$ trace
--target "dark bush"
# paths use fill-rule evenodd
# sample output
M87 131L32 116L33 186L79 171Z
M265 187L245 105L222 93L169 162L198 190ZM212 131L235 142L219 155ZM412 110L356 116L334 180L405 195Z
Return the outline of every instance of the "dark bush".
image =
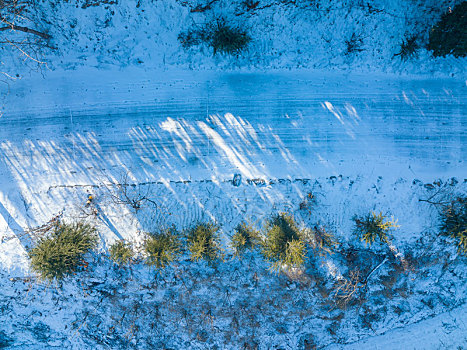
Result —
M76 271L81 267L88 266L84 258L86 254L97 246L98 239L94 228L89 225L81 223L73 224L58 223L49 235L41 239L37 245L29 253L32 269L38 273L41 278L51 280L55 279L59 280Z
M441 223L440 230L441 234L448 236L455 240L458 247L459 252L467 256L467 197L460 197L444 207L441 213Z
M428 49L432 51L434 56L445 56L451 54L456 57L465 57L467 54L467 1L464 1L443 15L438 23L431 29L429 37Z
M223 21L219 21L214 29L212 35L211 43L210 43L214 50L214 54L218 53L225 54L237 54L244 50L247 46L251 39L249 35L243 30L238 27L234 27L227 24Z
M236 26L227 25L224 20L220 20L214 25L207 24L203 27L189 29L189 30L178 35L178 39L184 48L187 48L199 45L204 43L213 48L213 53L228 54L233 55L238 54L246 48L251 39L247 32Z
M362 47L363 45L363 40L360 36L355 33L353 33L351 37L349 39L345 41L346 47L346 53L349 54L363 51Z

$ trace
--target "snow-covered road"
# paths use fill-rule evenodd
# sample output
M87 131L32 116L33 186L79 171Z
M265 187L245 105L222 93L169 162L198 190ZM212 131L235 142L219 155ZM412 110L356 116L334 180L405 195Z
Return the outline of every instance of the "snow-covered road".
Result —
M462 176L466 174L467 86L464 80L427 79L389 76L362 76L305 72L295 73L256 74L172 73L168 75L138 71L127 73L91 71L85 74L81 72L64 77L56 73L41 81L32 80L16 83L7 97L4 116L0 120L1 175L12 175L16 182L31 182L38 186L92 183L102 172L131 171L138 180L229 179L235 173L241 173L248 178L297 178L338 175L390 175L395 177L430 178L437 176Z

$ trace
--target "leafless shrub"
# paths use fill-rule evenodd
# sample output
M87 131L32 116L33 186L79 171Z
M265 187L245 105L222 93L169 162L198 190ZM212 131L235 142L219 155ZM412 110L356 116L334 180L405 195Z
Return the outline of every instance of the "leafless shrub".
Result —
M145 204L149 203L157 207L159 206L155 201L150 198L150 187L137 184L131 182L129 173L126 173L121 176L120 180L116 183L110 181L110 186L108 183L104 186L107 190L113 203L119 205L127 205L137 213Z
M45 236L51 232L60 224L63 213L59 212L58 214L54 216L47 222L37 227L30 228L21 233L19 239L23 236L28 236L32 239L36 241Z
M403 39L400 45L400 47L399 52L394 55L395 58L395 56L399 56L402 61L406 61L410 58L415 57L417 56L417 52L419 48L418 39L417 35L410 35Z
M360 297L363 286L364 288L364 283L361 276L361 272L357 269L350 272L348 278L342 277L336 284L335 288L333 292L333 296L337 306L340 308L346 308L350 302Z

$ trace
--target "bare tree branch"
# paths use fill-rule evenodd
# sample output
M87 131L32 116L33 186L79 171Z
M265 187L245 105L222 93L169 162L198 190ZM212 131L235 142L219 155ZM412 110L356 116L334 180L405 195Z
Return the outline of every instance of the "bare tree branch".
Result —
M13 24L8 25L10 26L0 28L0 31L13 30L29 33L42 37L44 39L49 39L52 37L51 36L45 33L40 32L33 29L31 29L27 27L18 26Z
M42 61L39 60L33 57L29 54L23 49L18 45L11 42L10 43L10 44L21 52L26 58L31 60L39 64L46 64L46 62Z

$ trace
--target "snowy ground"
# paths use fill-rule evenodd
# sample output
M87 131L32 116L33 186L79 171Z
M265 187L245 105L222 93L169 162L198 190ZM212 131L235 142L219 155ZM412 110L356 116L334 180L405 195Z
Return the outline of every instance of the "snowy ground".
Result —
M18 18L19 24L28 25L48 33L52 38L50 45L54 49L38 49L39 59L48 63L41 70L62 68L68 70L75 70L84 67L108 68L117 66L123 68L131 66L155 70L170 70L175 68L201 70L241 70L294 69L307 68L344 71L412 73L462 77L465 73L466 59L449 57L434 58L426 48L429 31L443 13L447 12L463 0L345 0L337 2L330 0L260 0L256 8L249 10L245 4L257 1L233 0L197 0L193 1L173 0L156 1L150 0L105 1L78 0L72 1L36 1L36 10L27 16L33 19L32 23ZM235 57L212 54L212 48L202 44L187 49L183 48L178 38L180 33L217 23L221 18L230 26L243 28L252 39L246 51ZM7 45L0 47L2 55L0 71L25 78L24 63L34 66L34 61L23 61L23 54ZM417 38L418 49L415 55L404 61L399 55L403 41L413 36ZM24 40L20 33L8 39ZM101 6L87 6L101 2Z
M3 343L20 347L175 348L184 347L255 348L299 348L331 346L430 348L459 346L465 343L465 259L455 254L455 248L436 238L437 212L432 206L418 201L438 191L443 195L465 192L465 100L465 81L376 75L371 81L363 76L309 72L260 74L256 73L204 74L181 72L156 80L136 68L128 79L121 73L90 70L89 74L51 75L41 87L34 80L17 84L6 99L11 111L1 119L1 196L3 289ZM278 211L290 211L303 224L323 223L332 229L343 243L340 253L328 258L311 257L305 282L293 282L269 272L266 265L256 254L242 261L228 260L215 269L184 260L154 280L155 272L136 265L131 272L118 272L100 255L91 271L65 283L61 289L39 285L27 270L26 248L34 238L22 234L24 228L40 225L61 211L66 219L85 217L99 228L103 250L118 238L141 242L143 232L174 223L180 230L198 221L213 220L221 224L225 245L235 225L246 218L260 227L267 216ZM393 244L410 262L411 271L404 272L396 258L383 248L371 249L356 243L351 234L353 214L363 215L372 209L396 216L401 226L394 234ZM366 275L387 257L389 261L373 276L363 303L340 311L332 302L333 287L340 276L357 267ZM127 175L136 192L149 196L158 206L149 203L137 213L127 206L115 202L116 186ZM99 215L91 215L84 205L87 192L94 194ZM305 211L299 206L311 191L318 201ZM242 186L234 187L230 181L235 173L242 174ZM441 335L426 339L423 331ZM396 344L394 334L401 334Z
M49 64L38 73L26 71L3 53L2 71L20 77L4 90L0 132L0 348L149 349L155 348L282 349L463 349L467 343L466 262L449 241L438 237L437 208L420 201L436 194L438 198L467 193L467 85L464 59L432 58L424 48L405 63L395 56L403 38L415 33L424 44L431 24L449 7L461 1L345 1L340 8L330 1L262 1L255 11L246 11L242 1L213 1L209 10L192 12L201 2L131 0L120 3L86 7L91 1L68 2L40 1L37 14L55 25L48 28L57 49L44 54ZM297 281L270 273L257 252L240 261L229 256L228 242L235 225L246 218L260 229L266 217L279 211L291 212L302 225L325 224L342 242L337 253L324 258L311 253L304 278ZM129 270L117 270L105 256L108 245L121 238L140 244L145 232L173 224L182 229L206 219L219 223L228 259L214 268L189 261L187 256L160 275L138 263ZM64 282L60 287L39 282L29 269L26 251L36 238L24 230L45 223L60 212L66 220L86 219L98 228L101 244L88 270ZM182 31L214 21L221 16L248 29L253 39L249 49L238 57L215 56L204 46L183 50L176 36ZM403 254L407 267L385 246L364 247L352 235L352 217L372 210L395 216L401 226L392 237L393 250ZM369 278L360 300L344 308L335 306L335 283L356 269ZM131 193L151 198L138 212L118 201L118 182L132 184ZM361 40L359 50L348 53L346 41L355 33ZM94 194L97 216L84 206L88 193ZM232 185L233 174L243 175L239 188ZM314 194L316 202L307 203L308 193Z

